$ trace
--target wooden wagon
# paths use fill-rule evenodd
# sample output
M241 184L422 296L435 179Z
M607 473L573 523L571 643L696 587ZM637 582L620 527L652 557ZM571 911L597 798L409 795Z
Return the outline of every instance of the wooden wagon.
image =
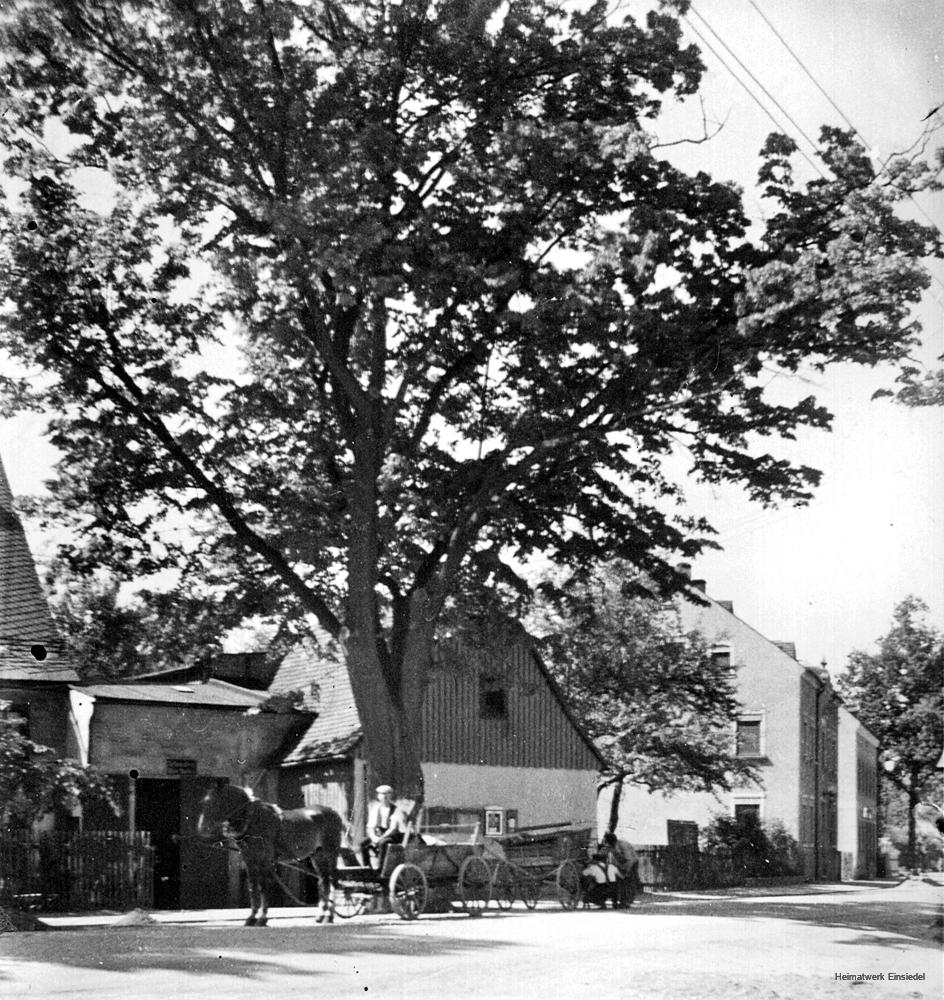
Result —
M348 918L362 913L374 899L386 895L392 910L405 920L415 919L424 912L432 894L458 901L465 912L475 914L485 909L490 899L492 873L475 838L469 843L426 843L409 836L404 844L389 846L380 869L342 862L338 868L335 894L335 912L339 917Z
M491 895L501 909L510 908L516 898L520 898L528 909L535 909L545 883L553 884L556 897L564 909L574 909L579 905L582 895L581 871L587 859L592 828L575 826L571 824L551 824L520 829L514 833L492 839L500 848L500 855L491 860Z

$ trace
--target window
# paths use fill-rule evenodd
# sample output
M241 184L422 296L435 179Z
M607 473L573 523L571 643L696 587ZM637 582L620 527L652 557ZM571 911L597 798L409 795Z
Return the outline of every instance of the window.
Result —
M761 719L742 719L737 722L736 752L739 757L756 757L762 755L761 732Z
M760 805L756 803L737 803L734 807L734 817L736 821L746 820L747 818L752 817L759 822L761 817Z
M667 820L667 841L668 845L697 845L698 841L698 824L692 821L687 821Z
M479 677L479 690L480 718L485 719L503 719L507 717L507 702L505 689L500 678L482 673Z
M731 651L730 646L723 644L719 644L712 647L710 655L713 665L724 670L731 671Z

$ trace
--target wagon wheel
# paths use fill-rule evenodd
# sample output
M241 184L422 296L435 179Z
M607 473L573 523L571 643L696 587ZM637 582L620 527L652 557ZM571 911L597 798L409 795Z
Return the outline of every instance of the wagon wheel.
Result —
M491 897L496 903L499 909L506 910L512 907L516 894L516 879L514 871L506 861L498 861L492 874L490 888Z
M464 859L459 869L458 880L459 895L465 910L470 913L478 913L486 907L490 898L491 875L487 863L480 857L476 855L471 855Z
M366 900L363 893L346 887L335 889L334 898L334 911L339 918L346 919L360 915L365 909Z
M421 869L413 863L405 862L397 866L391 875L389 883L389 898L393 910L404 920L416 919L425 909L428 895L428 887L425 875Z
M579 869L573 861L567 859L557 869L555 879L558 900L564 909L573 910L578 906L582 896L582 889Z
M526 908L533 911L537 906L539 900L541 889L541 879L528 873L520 870L517 875L516 886L517 893L521 898Z

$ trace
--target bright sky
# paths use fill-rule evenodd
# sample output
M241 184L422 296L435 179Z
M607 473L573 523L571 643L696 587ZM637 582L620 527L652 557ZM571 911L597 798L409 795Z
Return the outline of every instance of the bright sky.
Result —
M803 435L792 454L825 474L816 500L807 507L765 511L731 490L691 489L692 507L712 519L725 550L696 561L693 575L707 580L709 596L732 600L737 614L770 638L796 641L799 659L841 669L852 649L867 649L888 629L894 604L913 592L930 605L934 623L944 626L944 410L906 409L870 396L893 379L887 371L845 369L809 377L801 391L817 395L835 414L834 432ZM739 181L747 191L754 186L758 148L775 125L720 60L727 64L811 156L811 149L796 126L815 141L822 123L846 127L844 115L881 159L911 146L924 129L923 117L944 103L944 5L937 0L734 0L695 0L687 34L701 47L708 70L702 89L707 118L726 122L718 136L706 144L678 147L672 155L680 165ZM944 263L931 264L935 279L918 312L925 330L925 362L944 353ZM944 228L944 195L922 195L903 209L911 217ZM687 134L675 112L660 132L664 141ZM689 134L696 134L702 113L696 101L690 102ZM806 73L757 10L761 11L810 73ZM747 200L751 215L763 204L751 193ZM634 14L646 4L632 1L626 7ZM695 36L695 30L712 45L715 55ZM944 145L944 129L935 144Z
M870 396L893 381L893 372L844 370L809 378L799 389L816 394L836 415L833 434L805 434L793 449L794 457L823 471L825 478L814 502L806 508L765 511L731 490L691 488L691 506L714 522L725 550L697 561L693 575L706 579L711 597L733 600L736 613L770 638L796 641L800 659L840 669L852 649L867 649L888 627L894 605L912 592L930 604L934 623L944 627L944 447L944 410L910 410ZM944 4L937 0L696 0L689 21L809 153L797 126L814 139L821 123L844 125L844 114L881 158L911 146L924 129L923 117L944 102ZM689 28L690 38L701 45L708 70L702 91L707 118L726 123L710 142L673 148L672 157L682 166L738 181L746 188L749 213L763 211L753 189L759 148L774 123ZM29 415L0 423L0 451L15 493L40 492L56 455L41 437L45 417ZM944 264L931 265L936 279L918 313L925 327L925 362L944 353ZM702 111L695 99L684 109L670 113L659 129L663 141L698 134ZM921 196L905 209L912 217L944 227L944 195ZM805 65L814 83L758 13L759 8ZM622 9L643 16L648 0L623 0ZM793 125L761 89L765 88L797 123ZM776 386L789 394L797 386Z

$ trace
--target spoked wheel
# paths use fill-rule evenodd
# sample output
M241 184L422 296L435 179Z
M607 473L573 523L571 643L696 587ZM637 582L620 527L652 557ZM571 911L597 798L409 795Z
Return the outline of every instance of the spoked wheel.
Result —
M558 899L563 909L574 910L580 902L582 895L582 889L579 869L573 861L567 860L562 863L557 870L555 878Z
M488 904L491 893L491 874L487 864L480 856L472 855L463 860L459 870L458 881L459 896L467 913L480 913Z
M491 897L496 903L499 909L506 910L512 907L516 894L516 880L514 871L506 861L499 861L492 874L490 887Z
M366 904L366 899L363 893L349 888L340 888L335 890L334 897L334 911L339 918L346 919L356 917L364 911Z
M539 900L541 889L541 879L524 872L519 872L517 880L517 893L521 898L527 909L534 910L537 906Z
M422 870L413 863L405 862L397 866L391 874L389 885L389 897L392 909L404 920L415 920L425 909L428 896L428 887L426 878Z

